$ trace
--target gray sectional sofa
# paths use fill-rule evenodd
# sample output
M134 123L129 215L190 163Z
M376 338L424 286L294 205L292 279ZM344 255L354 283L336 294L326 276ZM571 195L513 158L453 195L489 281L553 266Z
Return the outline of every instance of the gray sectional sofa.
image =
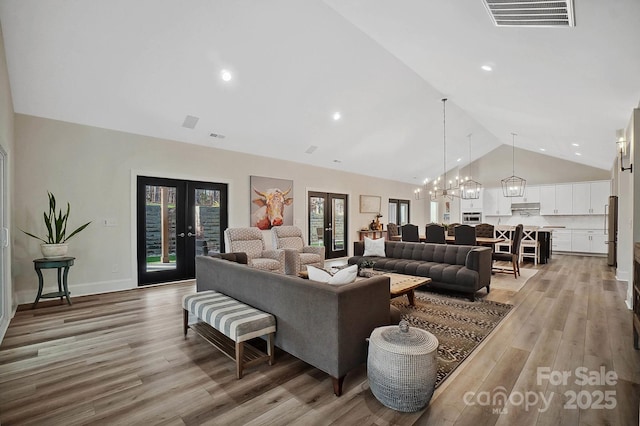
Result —
M487 294L490 289L492 262L491 248L485 247L456 245L385 241L385 257L364 257L364 243L359 241L354 243L354 256L348 259L348 264L359 264L366 259L375 261L375 269L388 270L403 274L427 277L432 278L432 283L428 284L429 288L442 289L465 293L471 300L475 300L475 293L486 286Z
M367 339L375 327L390 325L390 306L389 277L378 276L344 285L331 285L261 270L227 260L200 255L196 260L196 291L214 290L275 316L276 320L275 346L329 374L332 378L335 395L342 394L342 384L346 373L367 360Z

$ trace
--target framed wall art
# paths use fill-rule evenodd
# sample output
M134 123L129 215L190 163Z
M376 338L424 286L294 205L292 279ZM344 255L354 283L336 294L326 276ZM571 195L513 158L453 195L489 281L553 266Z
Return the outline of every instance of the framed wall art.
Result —
M291 180L254 176L250 176L250 209L251 215L250 222L250 226L255 226L262 230L268 230L275 226L288 225L293 225L293 181Z
M360 213L380 213L381 203L381 196L360 195Z

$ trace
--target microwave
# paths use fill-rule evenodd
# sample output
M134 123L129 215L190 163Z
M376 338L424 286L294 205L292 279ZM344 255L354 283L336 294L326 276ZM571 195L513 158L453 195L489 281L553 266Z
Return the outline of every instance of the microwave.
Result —
M463 212L462 215L462 223L465 224L472 225L476 225L482 223L482 213L480 212Z

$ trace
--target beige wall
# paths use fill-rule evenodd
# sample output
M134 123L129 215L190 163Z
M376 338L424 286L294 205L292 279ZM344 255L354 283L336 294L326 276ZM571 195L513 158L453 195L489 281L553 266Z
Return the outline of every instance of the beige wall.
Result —
M44 232L41 216L46 207L46 192L50 191L72 204L71 227L92 219L94 223L71 241L70 255L77 256L77 261L70 274L71 291L74 295L89 294L137 287L135 241L135 175L149 175L228 183L230 196L230 226L247 226L249 222L249 175L274 177L294 180L294 224L306 230L306 195L308 191L323 191L349 194L350 198L349 226L351 242L358 238L356 230L373 220L373 215L358 213L359 195L380 195L382 199L382 214L387 217L386 204L389 197L411 200L411 221L421 226L428 221L428 200L413 200L414 185L227 151L30 116L15 114L16 161L15 193L20 194L13 207L16 220L14 230L19 227L40 233ZM14 238L14 281L20 304L32 301L36 292L36 282L31 261L40 254L38 242L18 232ZM555 182L550 171L562 169L557 182L607 179L609 172L543 156L545 161L535 161L539 166L523 168L522 174L532 184ZM491 170L499 170L495 173L498 184L504 173L495 163L504 164L505 158L511 159L511 149L505 145L477 162L483 171L478 180L490 182ZM102 226L105 219L116 220L116 227ZM51 276L45 279L47 284L55 283ZM455 214L456 204L452 203L452 219Z
M21 194L14 206L17 227L43 233L42 213L47 207L47 191L52 191L59 198L70 202L72 208L70 226L77 226L89 220L93 221L92 225L70 241L70 255L78 257L69 277L72 294L77 295L136 287L135 257L134 183L136 174L229 183L229 226L248 226L250 213L249 176L254 175L294 180L294 223L306 231L306 193L310 190L344 193L350 196L349 217L350 241L357 239L357 230L374 219L372 214L360 214L358 210L359 194L380 195L385 223L388 198L412 199L414 186L407 184L288 162L74 124L16 114L16 193ZM21 303L32 301L36 293L36 281L31 260L40 255L38 241L20 234L15 240L14 256L15 280ZM422 204L411 201L411 218L418 223L426 223ZM107 218L117 221L116 227L106 227L101 224ZM46 284L54 279L45 277Z
M4 218L4 222L0 226L10 229L11 219L12 192L14 143L14 113L7 66L1 27L0 28L0 146L6 156L4 176L0 176L0 182L4 181L3 186L7 189L2 201L5 205L7 213ZM15 301L13 295L11 280L11 243L8 248L2 251L3 255L0 259L1 264L0 271L3 275L3 286L0 290L3 296L0 301L3 305L0 310L0 342L8 324L8 319L10 315Z
M609 170L600 169L546 155L536 152L515 148L515 175L524 178L528 185L533 185L600 180L607 180L611 178L611 174ZM506 145L501 145L481 158L461 169L461 175L467 175L471 171L475 180L481 182L484 187L500 187L502 179L511 176L514 162L513 158L514 154L512 146ZM612 142L610 149L616 149Z

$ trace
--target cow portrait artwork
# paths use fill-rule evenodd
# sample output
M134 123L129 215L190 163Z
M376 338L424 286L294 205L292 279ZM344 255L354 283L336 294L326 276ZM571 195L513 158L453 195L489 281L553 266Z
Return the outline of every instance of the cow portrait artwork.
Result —
M275 226L288 225L292 225L292 208L287 208L293 204L293 198L288 196L292 190L292 181L264 178L254 178L259 181L255 183L252 175L252 203L251 226L255 226L262 230L268 230ZM265 180L261 183L259 179ZM281 188L288 188L284 190Z

